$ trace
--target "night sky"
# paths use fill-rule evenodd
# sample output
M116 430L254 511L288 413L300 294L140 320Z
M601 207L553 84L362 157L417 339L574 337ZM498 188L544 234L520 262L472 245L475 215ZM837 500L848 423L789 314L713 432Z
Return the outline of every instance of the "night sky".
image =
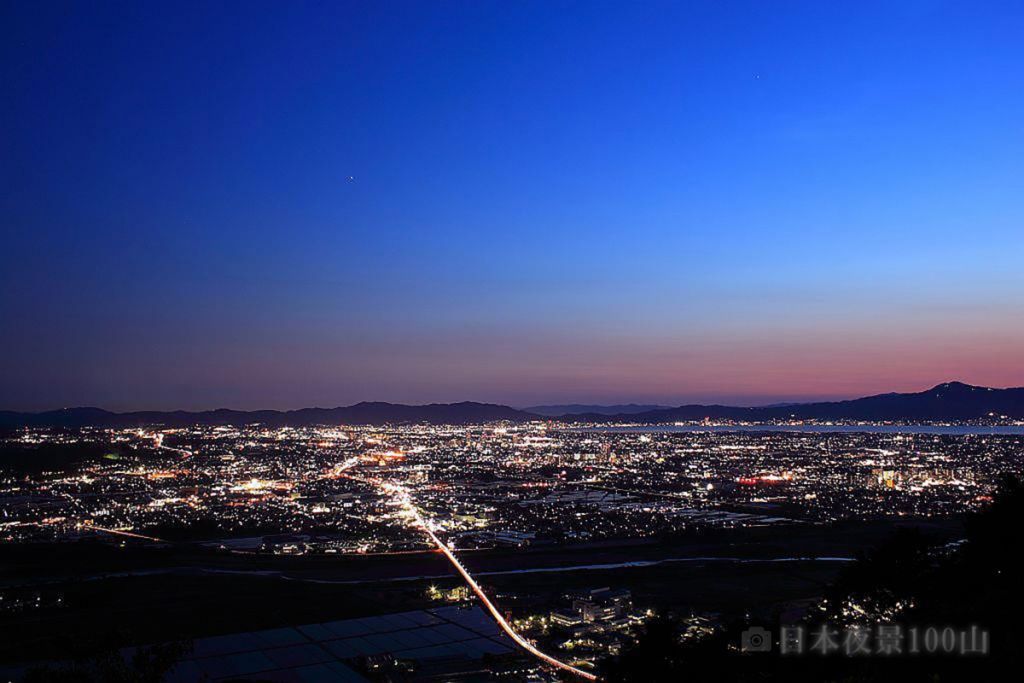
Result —
M919 389L952 379L994 386L1024 385L1024 9L1020 2L466 2L4 2L0 11L0 226L0 408L35 410L82 404L116 409L287 408L378 400L410 402L481 400L522 406L540 402L713 401L748 404Z

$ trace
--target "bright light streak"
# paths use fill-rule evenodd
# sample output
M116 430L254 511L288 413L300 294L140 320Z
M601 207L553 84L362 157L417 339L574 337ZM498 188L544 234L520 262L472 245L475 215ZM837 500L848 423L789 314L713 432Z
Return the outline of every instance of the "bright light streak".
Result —
M539 650L528 640L517 633L495 606L476 581L456 557L448 546L435 533L436 524L424 518L413 503L405 487L391 482L373 481L385 491L394 496L396 500L405 510L406 514L423 532L427 534L438 549L444 554L481 601L504 632L508 635L521 647L539 659L552 666L591 681L598 680L596 675L555 658Z
M79 528L112 534L131 538L159 543L167 543L167 541L159 538L121 530L103 527L92 524L81 524Z
M588 680L597 680L597 676L588 672L561 661L537 649L532 643L518 634L497 609L476 581L454 555L447 545L439 539L436 534L424 523L422 527L438 548L442 551L483 603L502 629L520 646L543 661L557 668L564 670Z

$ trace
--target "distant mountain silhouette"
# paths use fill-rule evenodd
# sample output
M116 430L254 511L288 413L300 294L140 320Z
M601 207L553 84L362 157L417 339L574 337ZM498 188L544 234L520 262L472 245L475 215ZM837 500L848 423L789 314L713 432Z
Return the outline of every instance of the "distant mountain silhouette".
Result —
M617 419L646 422L667 422L697 420L705 418L757 421L788 419L851 420L876 421L923 421L968 420L1002 416L1024 419L1024 388L998 389L968 385L961 382L947 382L918 393L891 393L841 401L753 407L735 407L716 405L690 405L635 414L622 414L615 416L592 414L574 416L577 420L612 421Z
M565 404L567 405L545 405L523 408L524 411L538 415L555 417L566 415L573 415L590 413L608 415L634 414L666 409L670 406L656 405L628 404L609 405Z
M172 427L195 425L229 425L238 426L257 423L273 426L305 426L331 424L373 425L397 423L465 424L498 421L527 421L537 419L535 415L501 405L466 402L449 404L407 405L378 402L363 402L351 406L332 408L309 408L290 411L241 411L225 409L198 412L178 411L167 412L149 411L117 413L91 407L73 408L37 413L0 412L0 426L105 427L131 427L147 425L161 425Z
M891 393L841 401L753 407L736 407L720 405L693 405L611 414L601 412L561 413L567 420L601 422L623 421L653 423L700 420L705 418L740 420L753 422L786 419L893 421L948 421L982 419L1003 416L1024 420L1024 388L995 389L968 385L960 382L947 382L918 393ZM62 427L131 427L149 425L176 427L192 425L241 425L258 423L270 426L353 425L371 425L408 423L465 424L501 421L523 422L553 417L535 412L551 406L520 410L501 405L466 402L449 404L407 405L378 402L363 402L351 406L332 408L311 408L289 411L240 411L225 409L197 412L180 411L164 412L149 411L118 413L90 407L64 409L39 413L0 412L0 427L37 426ZM570 410L581 408L635 408L628 406L558 406Z

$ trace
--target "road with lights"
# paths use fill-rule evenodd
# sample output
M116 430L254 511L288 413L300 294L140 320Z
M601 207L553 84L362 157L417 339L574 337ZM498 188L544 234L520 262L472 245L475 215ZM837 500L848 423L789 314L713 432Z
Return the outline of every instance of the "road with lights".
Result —
M529 641L518 634L494 605L479 585L455 556L447 545L424 523L422 528L435 544L445 555L482 602L499 625L516 643L536 657L548 664L588 680L597 680L597 676L553 657L539 650Z
M553 657L539 650L528 640L517 633L492 602L477 582L454 554L448 545L438 537L434 530L435 524L423 517L411 499L406 487L390 482L375 481L383 490L392 495L404 511L409 521L425 533L439 550L443 553L481 601L504 632L525 650L547 664L593 682L598 679L596 675Z

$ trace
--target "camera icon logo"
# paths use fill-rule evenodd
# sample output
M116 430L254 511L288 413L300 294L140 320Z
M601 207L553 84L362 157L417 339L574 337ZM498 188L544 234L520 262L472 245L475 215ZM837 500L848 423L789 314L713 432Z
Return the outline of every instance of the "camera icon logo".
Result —
M747 653L764 652L770 652L772 647L772 639L771 634L767 629L760 627L751 627L741 632L741 652Z

